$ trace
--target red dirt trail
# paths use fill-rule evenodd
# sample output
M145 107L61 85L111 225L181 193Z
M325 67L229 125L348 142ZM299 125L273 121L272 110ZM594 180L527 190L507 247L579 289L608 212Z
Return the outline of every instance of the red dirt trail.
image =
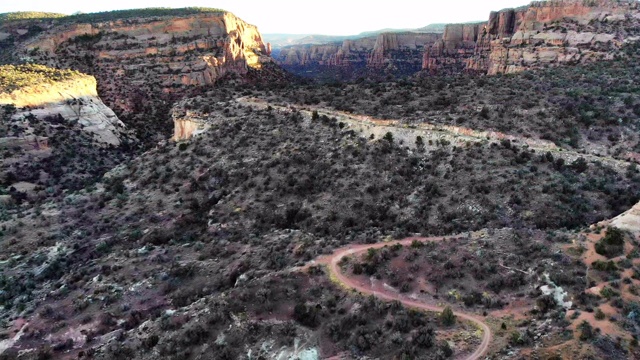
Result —
M364 284L351 279L340 271L339 263L345 257L360 254L370 249L377 249L398 244L405 246L410 245L413 241L426 242L432 242L445 240L454 237L423 238L418 237L413 237L401 240L372 244L353 245L336 250L333 254L321 257L315 260L311 265L316 264L323 264L327 265L329 270L342 285L364 294L369 294L381 299L389 301L398 301L409 307L434 312L441 312L445 308L428 304L410 299L400 294L395 293L388 290L374 290L371 285ZM483 332L482 342L476 350L472 353L460 359L471 360L479 359L486 355L489 345L492 340L492 334L489 327L480 316L470 313L453 311L457 318L469 321L477 325Z

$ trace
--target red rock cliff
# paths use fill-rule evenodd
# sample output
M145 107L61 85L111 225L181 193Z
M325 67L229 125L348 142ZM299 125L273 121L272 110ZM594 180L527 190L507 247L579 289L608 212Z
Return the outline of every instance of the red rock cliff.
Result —
M58 25L55 21L41 25L46 31L26 41L16 43L17 50L22 56L30 58L36 62L59 68L70 68L94 75L98 80L99 92L104 101L120 114L133 113L142 113L143 108L154 108L145 110L152 112L181 97L188 92L196 91L192 87L213 84L224 76L245 77L253 68L258 70L271 61L269 45L265 43L256 27L227 12L213 12L179 16L158 16L85 24ZM18 39L20 29L7 28L0 31L15 32Z
M118 21L94 24L78 24L62 27L55 27L24 45L25 49L29 51L36 49L49 55L64 54L71 50L91 53L101 59L109 59L119 63L145 67L138 59L156 56L170 75L162 71L157 72L165 85L180 83L187 85L199 85L212 83L225 73L232 72L243 75L249 67L259 68L262 62L268 61L269 46L263 42L262 37L255 26L246 23L230 13L211 13L184 17L141 19L134 21ZM85 48L83 42L73 42L80 36L85 36L92 48ZM86 35L95 37L98 42L92 42ZM187 54L198 54L198 56L185 58ZM176 72L178 65L182 71Z
M467 41L472 38L473 30L469 29L466 38L464 33L465 25L449 25L440 43L425 51L423 65L423 69L432 72L463 71L472 71L489 74L510 73L540 67L612 59L626 43L637 41L640 34L640 13L638 2L633 0L551 0L533 2L528 6L491 13L488 22L475 27L477 37L473 46Z
M320 68L328 69L335 68L343 72L350 73L350 69L367 69L373 72L378 72L382 69L392 68L404 73L414 73L421 68L423 51L441 38L439 34L405 32L407 33L384 33L377 36L346 40L341 43L335 43L319 45L295 45L282 48L274 58L277 62L288 70L302 74Z

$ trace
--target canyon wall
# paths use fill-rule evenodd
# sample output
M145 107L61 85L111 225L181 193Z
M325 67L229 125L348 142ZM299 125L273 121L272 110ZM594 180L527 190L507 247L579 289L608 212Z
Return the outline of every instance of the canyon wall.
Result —
M446 71L454 73L460 72L463 68L464 60L474 55L477 43L482 34L485 29L484 23L476 24L450 24L445 26L445 31L441 38L425 50L422 63L422 69L425 70L435 71L439 70L442 72Z
M150 16L142 10L137 18L134 9L126 18L88 23L50 20L0 24L0 32L4 38L3 43L11 42L10 47L0 48L0 54L10 48L14 59L33 62L57 68L72 69L95 76L98 81L98 92L105 103L138 132L140 140L151 145L167 137L173 125L168 114L172 104L186 96L201 92L223 79L246 81L264 81L262 75L272 78L285 75L272 65L270 45L264 42L256 26L247 23L230 13L222 11L177 15Z
M115 21L95 24L74 24L60 27L56 26L22 45L26 53L43 53L49 56L64 55L65 58L73 55L87 58L87 54L104 63L115 63L119 69L131 72L154 72L164 87L177 84L188 85L207 85L213 83L222 76L228 73L243 75L251 68L260 68L263 62L268 62L270 47L262 41L262 37L255 26L246 23L230 13L210 13L183 17L153 18ZM69 54L77 51L81 54Z
M275 61L286 69L299 75L317 77L325 73L340 73L342 78L352 78L362 75L372 76L389 74L407 76L420 70L433 74L457 74L463 72L494 75L501 73L513 73L525 70L565 64L578 64L587 62L610 60L621 54L623 47L640 39L640 9L637 0L550 0L546 1L535 1L524 7L491 12L487 22L445 25L444 34L404 33L387 33L377 36L319 45L295 45L282 48L274 56Z
M610 60L621 54L621 49L626 45L640 40L640 10L637 0L552 0L550 1L536 1L527 6L515 9L507 9L491 13L487 22L473 25L448 25L442 40L425 51L423 62L423 70L433 73L444 73L464 71L482 73L492 75L500 73L513 73L525 70L563 64L577 64L591 61Z
M275 61L286 69L300 75L313 74L320 70L330 71L332 70L341 71L347 76L360 73L356 70L372 73L384 70L394 72L400 75L409 75L420 70L422 61L422 54L428 47L440 39L441 34L418 33L406 32L404 33L384 33L376 36L345 40L341 42L317 45L306 44L284 47L274 54Z
M33 135L33 117L39 121L44 121L45 118L61 118L79 124L82 130L91 133L98 144L118 146L121 144L121 135L126 132L125 126L111 109L104 104L97 94L95 77L82 74L74 78L56 82L23 87L10 92L0 93L0 105L14 105L17 110L11 117L14 125L22 128L22 140L30 136L42 140L47 140ZM34 146L40 148L40 143Z

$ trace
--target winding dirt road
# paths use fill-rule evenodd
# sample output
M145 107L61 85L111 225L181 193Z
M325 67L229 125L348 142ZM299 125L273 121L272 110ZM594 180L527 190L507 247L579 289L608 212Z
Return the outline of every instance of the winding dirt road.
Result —
M360 283L350 278L341 272L339 265L340 261L345 257L360 254L370 249L377 249L398 244L405 246L410 245L413 241L430 242L440 241L452 237L426 238L413 237L401 240L374 244L353 245L336 250L333 254L316 259L314 263L327 265L330 272L341 284L364 294L370 294L387 301L398 301L408 307L435 312L440 312L444 310L443 307L431 305L408 298L400 294L385 290L380 291L373 289L371 285ZM482 342L474 352L463 357L460 359L473 360L479 359L486 355L489 345L492 340L492 334L489 327L480 316L474 314L455 311L454 314L460 319L469 321L477 325L483 332Z

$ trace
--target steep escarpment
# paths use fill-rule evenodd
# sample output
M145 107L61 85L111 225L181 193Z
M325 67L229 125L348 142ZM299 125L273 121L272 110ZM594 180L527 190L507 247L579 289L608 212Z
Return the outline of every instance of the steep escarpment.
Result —
M463 69L464 59L474 55L478 39L484 29L484 23L476 23L474 24L450 24L445 26L445 30L441 39L425 50L423 60L423 69L430 70L444 69L457 72Z
M341 42L326 44L310 44L289 46L281 49L274 56L275 60L286 69L302 76L316 76L323 73L333 73L342 78L351 78L366 74L391 74L401 76L410 75L420 70L422 54L427 47L439 40L440 34L404 32L406 33L385 33L372 37L345 40Z
M41 119L48 117L60 117L76 121L84 130L93 134L98 142L110 145L118 146L121 142L120 138L125 131L125 127L112 110L105 105L97 95L95 78L91 76L72 71L63 71L36 65L27 65L23 66L0 66L0 82L8 84L0 89L0 105L12 106L15 111L10 118L11 122L23 123L27 117ZM32 133L34 129L23 129L21 133ZM51 80L52 76L59 78ZM18 125L14 124L13 129Z
M95 78L75 71L53 69L38 65L0 66L0 150L3 154L4 163L0 167L0 195L4 194L3 187L16 200L21 201L27 198L38 199L62 190L73 189L85 185L122 160L127 148L136 142L113 111L103 103L97 95Z
M624 45L640 40L640 9L637 1L587 0L536 1L525 7L492 12L487 23L478 24L477 27L464 29L463 25L448 25L442 40L424 53L423 69L435 73L458 71L476 72L489 74L512 73L524 70L562 64L574 64L604 60L610 60L623 55Z
M24 45L27 50L38 50L50 55L60 54L64 55L71 50L93 50L97 59L111 59L125 62L129 70L143 69L149 66L134 60L152 55L165 57L164 68L156 70L164 87L178 84L189 85L207 85L213 83L226 73L234 72L241 75L246 73L249 68L260 68L262 61L269 61L266 57L261 60L260 55L268 55L268 46L264 43L256 27L248 24L229 13L216 13L184 17L175 17L164 19L142 19L137 23L121 21L93 24L76 24L51 31ZM193 52L200 56L185 56Z
M243 78L266 67L270 67L270 46L264 42L256 27L247 23L230 13L219 10L185 13L184 9L153 11L142 10L119 13L110 17L94 16L98 21L80 18L75 21L38 20L39 32L34 36L27 37L24 28L29 23L5 24L0 30L8 40L13 39L14 57L62 68L76 69L93 75L98 79L99 93L108 105L114 109L123 120L135 128L146 142L153 143L169 134L171 125L167 115L172 103L187 95L197 93L199 87L213 85L221 79L230 77Z

